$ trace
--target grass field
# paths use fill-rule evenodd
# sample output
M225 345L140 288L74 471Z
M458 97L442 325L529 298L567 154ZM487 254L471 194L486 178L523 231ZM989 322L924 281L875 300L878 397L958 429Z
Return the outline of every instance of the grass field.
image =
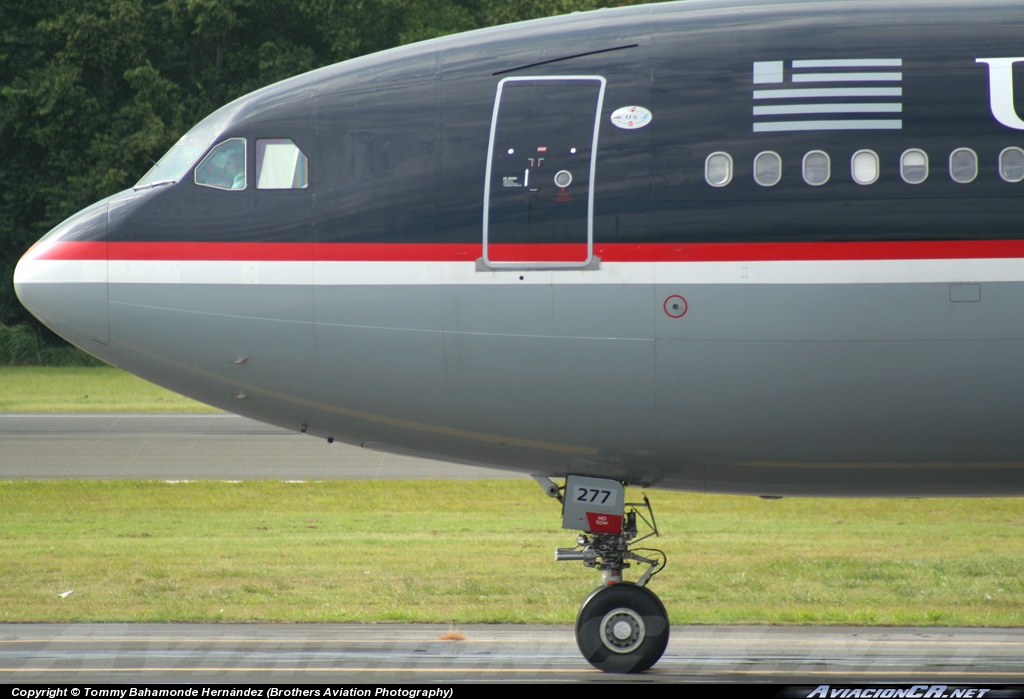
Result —
M575 534L560 530L558 506L529 481L391 482L380 481L266 482L9 481L0 483L0 621L277 621L572 622L582 597L598 583L599 575L577 563L554 563L553 548L571 545ZM762 499L650 491L664 536L650 544L667 552L670 567L651 584L665 602L674 623L812 623L884 625L1024 626L1024 500L884 500ZM0 411L200 411L210 409L111 368L0 367Z
M0 482L0 621L386 621L571 623L582 597L598 583L598 575L576 563L554 563L553 548L570 545L574 534L559 530L558 506L529 481L432 482L144 482ZM856 500L784 499L780 501L650 491L665 536L651 544L668 552L669 568L651 584L665 602L674 623L721 623L1016 626L1024 624L1024 561L1019 544L1024 525L1021 500Z
M36 367L0 366L0 412L214 412L214 409L145 381L118 369L106 366L94 367Z

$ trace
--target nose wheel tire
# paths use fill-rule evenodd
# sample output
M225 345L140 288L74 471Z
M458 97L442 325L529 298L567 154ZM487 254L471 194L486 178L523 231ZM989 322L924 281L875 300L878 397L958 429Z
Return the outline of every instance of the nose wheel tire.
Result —
M666 649L669 637L669 622L666 610L658 597L646 588L624 582L595 589L584 601L578 615L575 628L577 644L585 659L599 670L615 673L638 673L650 668L659 660Z

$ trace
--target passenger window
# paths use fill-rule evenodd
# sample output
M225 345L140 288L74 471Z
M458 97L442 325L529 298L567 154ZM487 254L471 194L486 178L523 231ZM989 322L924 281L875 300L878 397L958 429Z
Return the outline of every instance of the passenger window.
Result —
M733 161L729 154L722 152L716 152L711 154L706 158L705 165L705 179L708 184L714 187L724 187L731 181L733 174Z
M861 150L854 153L851 159L851 176L855 183L862 185L870 185L877 181L880 173L880 165L879 156L874 151L868 150Z
M1000 176L1007 182L1015 183L1024 180L1024 150L1016 147L1008 147L1001 152L999 156L999 168Z
M304 153L289 139L257 139L256 144L256 189L305 189L308 185L308 160Z
M826 183L830 176L830 160L828 155L822 151L811 151L804 155L802 168L803 170L803 178L807 184L814 186L820 186Z
M776 152L766 151L758 154L754 160L754 178L756 183L762 186L767 187L773 186L779 182L781 178L781 158Z
M951 177L955 182L964 184L972 182L977 176L978 168L977 155L973 150L966 148L960 148L953 150L949 157L949 172Z
M228 190L241 190L246 188L246 143L244 138L234 138L223 142L215 146L197 167L194 176L195 183L204 186Z
M928 156L925 152L919 149L910 149L901 154L900 167L900 171L902 179L909 184L919 184L923 182L927 179L929 172Z

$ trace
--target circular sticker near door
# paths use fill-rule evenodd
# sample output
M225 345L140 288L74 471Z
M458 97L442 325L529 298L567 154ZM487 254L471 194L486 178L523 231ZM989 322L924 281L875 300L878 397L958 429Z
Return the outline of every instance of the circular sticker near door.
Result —
M619 128L629 130L638 129L643 127L650 123L652 119L652 113L647 109L640 106L626 106L615 110L610 117L612 124Z

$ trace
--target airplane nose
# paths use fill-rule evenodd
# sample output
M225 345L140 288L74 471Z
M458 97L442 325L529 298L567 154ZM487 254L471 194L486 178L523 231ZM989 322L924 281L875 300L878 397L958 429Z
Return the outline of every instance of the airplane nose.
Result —
M28 250L17 264L14 275L15 291L22 304L47 327L76 346L101 359L109 362L109 333L107 295L107 201L104 200L85 209L60 224Z

